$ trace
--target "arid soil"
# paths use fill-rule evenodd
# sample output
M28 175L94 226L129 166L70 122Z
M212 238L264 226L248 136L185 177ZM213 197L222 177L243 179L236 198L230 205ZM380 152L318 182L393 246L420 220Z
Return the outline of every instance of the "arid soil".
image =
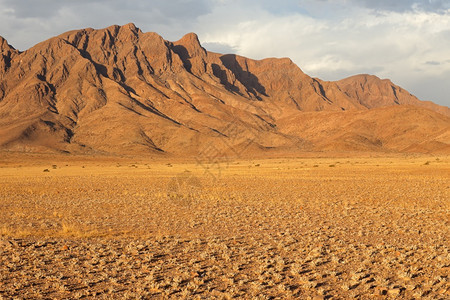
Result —
M140 298L242 298L246 299L297 298L331 299L358 298L450 299L450 157L397 157L379 158L305 158L223 161L214 165L192 162L131 160L123 158L96 159L59 157L51 160L0 160L0 298Z

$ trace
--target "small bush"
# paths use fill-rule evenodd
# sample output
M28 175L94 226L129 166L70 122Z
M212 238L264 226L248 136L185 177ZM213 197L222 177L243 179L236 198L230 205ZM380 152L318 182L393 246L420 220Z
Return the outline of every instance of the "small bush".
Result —
M48 169L44 169L43 172L50 172L50 170Z

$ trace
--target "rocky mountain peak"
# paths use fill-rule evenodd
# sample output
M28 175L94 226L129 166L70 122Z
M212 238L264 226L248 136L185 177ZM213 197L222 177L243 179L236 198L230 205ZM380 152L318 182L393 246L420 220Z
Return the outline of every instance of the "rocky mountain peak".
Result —
M205 145L214 145L223 154L228 151L232 155L248 149L261 154L274 151L320 151L330 149L385 151L424 151L448 151L449 109L430 102L423 102L392 82L368 75L361 75L334 82L328 82L308 76L288 58L272 58L256 60L233 54L225 55L209 52L202 47L196 33L188 33L178 41L170 42L154 32L144 33L131 23L121 26L115 25L99 30L89 28L67 32L38 44L24 52L17 51L0 37L0 147L11 149L49 149L81 153L91 152L138 153L164 153L172 155L199 155ZM419 120L421 126L409 126L412 120Z

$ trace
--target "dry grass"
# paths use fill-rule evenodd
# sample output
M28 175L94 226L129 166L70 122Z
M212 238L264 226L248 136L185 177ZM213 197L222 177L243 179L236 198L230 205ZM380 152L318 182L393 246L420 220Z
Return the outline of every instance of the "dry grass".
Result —
M117 161L61 161L23 166L4 163L0 171L0 296L7 298L75 298L92 297L115 298L162 297L177 298L214 297L223 299L240 298L300 297L337 298L385 297L398 298L450 298L450 256L449 252L450 158L413 158L303 159L280 159L230 162L221 166L220 177L214 178L199 165L175 162Z

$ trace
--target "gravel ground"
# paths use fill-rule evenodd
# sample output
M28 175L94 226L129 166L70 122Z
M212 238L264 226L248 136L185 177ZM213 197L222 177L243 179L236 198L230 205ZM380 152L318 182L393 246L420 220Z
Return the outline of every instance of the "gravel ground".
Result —
M257 298L261 299L290 298L338 299L345 298L359 298L450 299L450 293L450 184L450 160L446 158L404 158L320 159L241 161L229 163L212 176L211 169L206 170L200 165L176 163L88 163L76 162L25 166L0 166L0 298L202 298Z

